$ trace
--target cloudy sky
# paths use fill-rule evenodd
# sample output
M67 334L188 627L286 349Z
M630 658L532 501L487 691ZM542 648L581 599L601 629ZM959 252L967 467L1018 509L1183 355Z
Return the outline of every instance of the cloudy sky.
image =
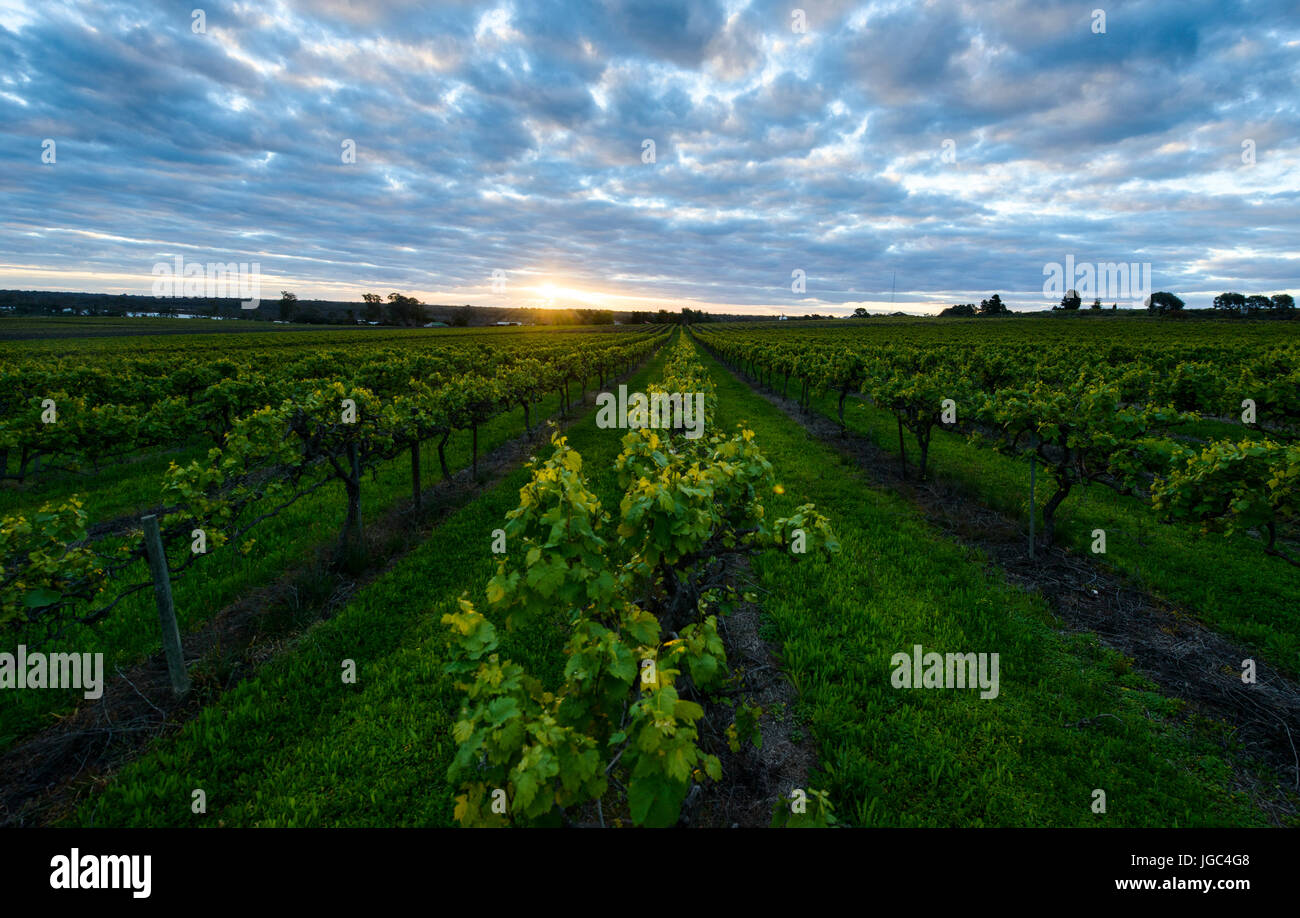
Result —
M924 312L998 292L1015 307L1044 308L1044 266L1065 261L1149 263L1154 285L1201 307L1222 290L1300 295L1300 15L1293 0L819 2L586 0L468 3L401 0L93 0L0 0L0 288L150 292L157 262L258 262L265 298L287 287L303 298L358 299L363 292L405 291L431 303L699 307L729 311L849 313L856 306Z

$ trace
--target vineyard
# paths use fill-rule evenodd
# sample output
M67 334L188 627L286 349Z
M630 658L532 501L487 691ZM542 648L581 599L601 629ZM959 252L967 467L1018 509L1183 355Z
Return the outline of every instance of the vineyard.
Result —
M1025 322L789 322L537 329L328 331L49 339L0 343L0 652L0 821L15 825L130 826L1071 826L1296 825L1300 803L1300 342L1288 323ZM594 399L621 386L669 401L699 393L706 417L701 438L670 425L600 422ZM104 654L98 695L28 668L20 660L44 654L52 661Z
M244 561L258 544L276 546L278 561L312 543L341 496L344 514L337 520L339 549L355 551L363 537L363 491L374 490L373 510L394 499L394 472L403 457L409 465L408 495L418 509L432 459L442 480L451 478L449 442L467 440L470 475L478 475L480 431L504 432L492 423L518 412L521 433L532 434L541 404L568 412L588 391L645 360L666 336L663 329L624 334L546 335L546 341L489 333L415 341L409 334L369 336L362 347L346 336L253 336L218 344L201 335L181 346L104 345L13 347L4 356L0 457L4 479L15 485L0 504L0 621L32 649L108 650L119 660L139 653L153 636L153 585L140 520L152 515L184 623L197 621L221 601L274 569ZM4 704L0 734L12 738L46 710ZM309 521L316 533L303 540L295 530Z

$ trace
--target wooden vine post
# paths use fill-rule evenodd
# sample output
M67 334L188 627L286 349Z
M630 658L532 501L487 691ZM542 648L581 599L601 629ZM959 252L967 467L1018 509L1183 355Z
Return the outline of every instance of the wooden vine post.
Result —
M176 696L181 697L189 691L190 683L184 660L170 584L170 577L157 517L151 514L143 517L145 547L153 583L161 630L162 642L173 690Z

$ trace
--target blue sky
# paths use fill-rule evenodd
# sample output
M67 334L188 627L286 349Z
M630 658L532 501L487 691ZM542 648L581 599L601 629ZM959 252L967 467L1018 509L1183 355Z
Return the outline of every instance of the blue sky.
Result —
M260 0L256 2L0 2L0 287L149 293L157 262L258 262L265 299L287 287L303 298L359 299L363 292L405 291L431 303L678 308L844 314L857 307L925 312L999 292L1015 307L1044 308L1044 266L1067 261L1149 263L1155 289L1173 290L1198 307L1222 290L1300 295L1300 13L1293 2L1057 2L1050 0L903 3L641 2L416 3L409 0Z

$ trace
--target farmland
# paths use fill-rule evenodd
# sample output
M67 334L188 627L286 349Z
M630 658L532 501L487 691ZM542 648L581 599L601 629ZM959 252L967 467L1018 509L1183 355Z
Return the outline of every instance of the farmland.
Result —
M835 321L550 329L334 330L39 338L1 343L0 651L105 654L103 697L68 688L0 692L1 819L16 825L112 826L821 825L866 826L1259 826L1296 824L1300 582L1295 489L1300 482L1300 343L1292 323L1119 320ZM595 394L620 391L698 394L705 413L702 438L596 412ZM177 695L159 631L159 572L146 547L145 516L156 518L188 688Z

